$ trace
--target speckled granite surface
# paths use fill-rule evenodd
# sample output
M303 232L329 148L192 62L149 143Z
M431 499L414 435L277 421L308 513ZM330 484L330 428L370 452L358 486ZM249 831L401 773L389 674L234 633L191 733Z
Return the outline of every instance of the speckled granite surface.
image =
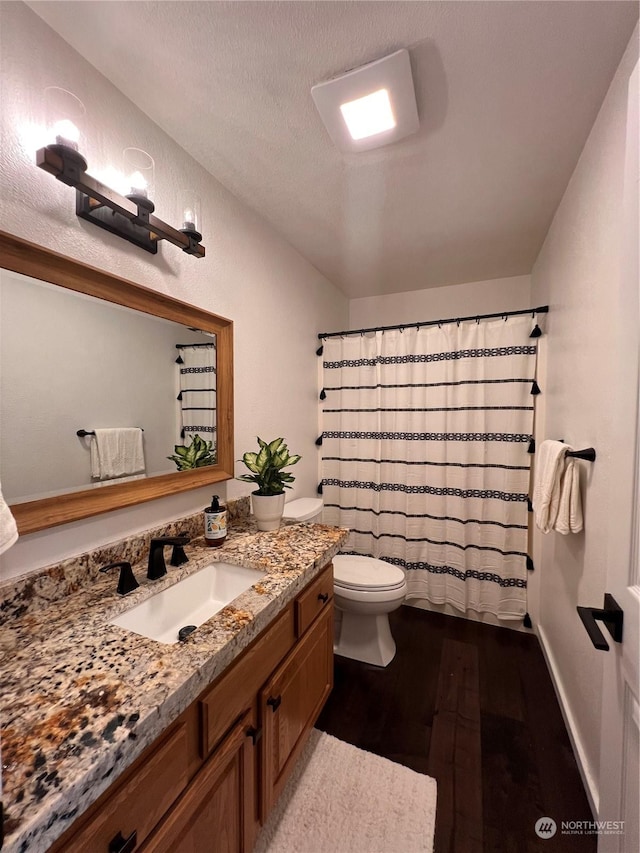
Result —
M44 851L273 619L338 551L348 531L315 524L288 525L270 533L257 533L252 521L240 512L223 547L208 549L200 538L185 547L191 561L156 582L147 582L145 556L149 535L87 555L0 588L0 678L3 778L6 838L3 853ZM259 571L254 586L196 630L185 644L165 645L108 624L108 620L212 561L222 560ZM98 566L123 557L132 560L140 588L124 598L116 594L117 573L98 574ZM185 529L199 534L202 520L197 516L163 527L164 535Z

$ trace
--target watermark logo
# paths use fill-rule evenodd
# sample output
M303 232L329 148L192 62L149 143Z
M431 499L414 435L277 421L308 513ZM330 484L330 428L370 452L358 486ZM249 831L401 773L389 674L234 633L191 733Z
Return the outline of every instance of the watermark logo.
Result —
M600 820L563 820L560 825L560 835L625 835L624 821ZM558 832L558 823L552 818L546 816L538 819L535 824L535 832L541 839L550 839Z
M549 839L555 835L557 830L557 824L551 817L541 817L536 821L535 828L535 832L540 838Z

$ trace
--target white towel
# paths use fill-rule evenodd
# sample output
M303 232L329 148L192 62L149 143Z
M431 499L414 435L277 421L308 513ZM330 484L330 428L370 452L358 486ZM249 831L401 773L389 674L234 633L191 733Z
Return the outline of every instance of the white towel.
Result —
M561 442L550 440L545 440L541 444L536 456L534 486L532 503L535 514L535 523L543 532L548 533L553 527L557 516L560 500L561 480L564 469L564 458L569 446Z
M6 503L0 490L0 555L7 550L18 540L18 533L16 523L9 507Z
M142 438L142 430L138 428L115 428L113 429L96 429L90 445L91 465L91 476L95 479L104 480L144 473L145 467Z
M574 458L567 458L564 473L562 477L559 505L554 527L556 531L564 535L571 533L579 533L583 528L583 518L579 479L579 466Z

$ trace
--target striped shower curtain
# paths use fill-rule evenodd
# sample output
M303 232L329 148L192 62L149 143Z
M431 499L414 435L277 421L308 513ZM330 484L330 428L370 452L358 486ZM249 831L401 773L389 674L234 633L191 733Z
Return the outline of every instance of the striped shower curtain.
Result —
M204 345L179 345L180 355L177 361L179 374L179 392L178 399L180 408L179 427L181 439L192 438L197 434L208 441L213 440L216 448L216 377L217 373L216 358L216 346L214 342Z
M491 614L506 620L521 619L526 611L526 597L530 444L532 438L536 343L530 336L533 323L529 315L507 318L416 327L325 338L323 356L323 388L322 480L326 522L352 528L344 551L378 557L405 569L409 597Z

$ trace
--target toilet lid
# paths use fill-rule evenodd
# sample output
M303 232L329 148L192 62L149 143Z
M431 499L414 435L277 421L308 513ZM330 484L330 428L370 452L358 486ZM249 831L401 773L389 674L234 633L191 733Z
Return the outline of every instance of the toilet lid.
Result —
M341 586L354 589L392 590L401 587L405 582L404 572L400 568L375 558L357 555L337 555L333 560L335 583Z
M300 522L307 521L319 515L323 509L323 500L320 498L299 498L285 504L283 517L288 520L294 520Z

